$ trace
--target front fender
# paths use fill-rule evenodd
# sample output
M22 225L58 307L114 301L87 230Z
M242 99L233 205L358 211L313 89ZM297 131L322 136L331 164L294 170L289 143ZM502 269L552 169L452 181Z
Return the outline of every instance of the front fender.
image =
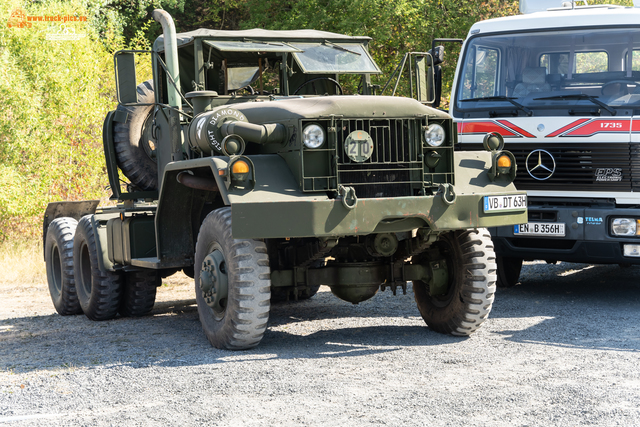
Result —
M229 158L207 157L207 158L188 160L169 163L164 170L164 174L159 194L158 205L155 221L157 256L163 262L179 263L193 258L195 242L201 221L202 212L206 202L213 202L220 195L223 205L230 205L227 188L223 179L219 174L219 170L225 170ZM217 191L209 191L187 187L178 181L178 174L185 172L204 179L209 179Z

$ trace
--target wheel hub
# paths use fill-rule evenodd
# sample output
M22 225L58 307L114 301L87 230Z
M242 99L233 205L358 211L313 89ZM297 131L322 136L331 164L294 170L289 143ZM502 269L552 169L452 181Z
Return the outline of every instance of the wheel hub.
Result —
M215 250L205 257L200 273L200 278L199 285L206 304L217 312L223 312L225 308L228 295L228 277L226 271L226 263L222 251Z
M431 273L431 278L429 281L429 292L431 296L445 296L448 292L450 283L447 264L446 260L443 259L429 262L429 266Z

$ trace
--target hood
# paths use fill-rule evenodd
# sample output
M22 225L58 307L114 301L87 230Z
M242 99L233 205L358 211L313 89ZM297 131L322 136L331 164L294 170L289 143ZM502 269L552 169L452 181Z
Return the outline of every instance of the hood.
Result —
M432 119L450 119L449 114L443 111L428 107L411 98L383 96L364 96L351 95L347 96L324 96L309 98L288 98L262 102L253 102L241 104L234 104L233 108L238 110L245 114L248 120L253 123L267 123L284 119L306 119L327 118L333 115L348 118L375 118L384 119L413 118L419 116L426 116Z

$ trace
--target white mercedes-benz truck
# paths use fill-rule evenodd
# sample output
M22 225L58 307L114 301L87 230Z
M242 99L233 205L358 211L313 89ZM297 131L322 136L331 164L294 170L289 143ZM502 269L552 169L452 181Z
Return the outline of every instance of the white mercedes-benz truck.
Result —
M458 126L458 149L482 149L482 141L487 132L497 132L503 136L506 148L515 155L518 171L515 181L516 187L528 193L528 223L491 229L498 260L498 286L511 286L517 283L523 260L563 261L623 265L640 264L640 8L606 5L578 5L574 2L521 0L521 15L482 21L473 25L462 48L452 89L450 112Z

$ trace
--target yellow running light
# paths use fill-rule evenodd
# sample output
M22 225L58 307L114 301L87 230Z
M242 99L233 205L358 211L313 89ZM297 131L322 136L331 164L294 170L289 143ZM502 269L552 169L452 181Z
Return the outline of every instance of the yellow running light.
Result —
M244 174L248 173L250 169L248 163L243 160L237 160L232 166L232 173L235 174Z
M497 163L498 167L504 168L508 168L511 167L511 160L508 155L503 155L499 157Z

